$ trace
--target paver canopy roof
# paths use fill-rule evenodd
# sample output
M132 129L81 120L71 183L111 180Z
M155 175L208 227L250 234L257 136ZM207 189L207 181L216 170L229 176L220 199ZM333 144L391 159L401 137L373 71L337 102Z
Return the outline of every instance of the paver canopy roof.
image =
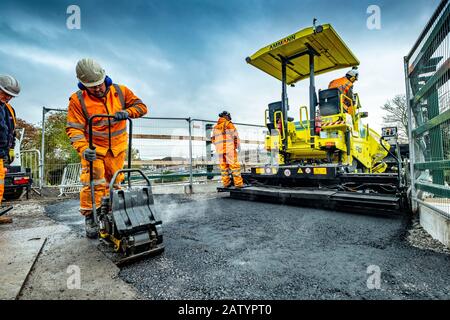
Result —
M287 58L309 50L308 45L321 55L315 57L315 74L318 75L336 70L355 66L359 65L359 61L335 31L330 24L324 24L322 32L315 33L313 27L306 28L296 33L284 38L261 49L251 56L246 59L248 63L276 78L281 81L282 77L281 56ZM309 77L309 55L304 55L289 62L287 66L287 84L292 84Z

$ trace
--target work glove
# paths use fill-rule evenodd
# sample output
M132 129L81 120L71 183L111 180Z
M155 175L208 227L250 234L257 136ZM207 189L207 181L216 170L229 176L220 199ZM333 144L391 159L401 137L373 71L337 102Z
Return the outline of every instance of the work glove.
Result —
M88 148L83 151L83 158L88 161L95 161L97 157L96 158L96 153L95 149L92 149Z
M128 119L129 115L130 114L126 111L119 111L114 114L114 119L117 121L125 120Z
M14 161L15 157L15 153L14 149L9 149L9 163L12 163Z

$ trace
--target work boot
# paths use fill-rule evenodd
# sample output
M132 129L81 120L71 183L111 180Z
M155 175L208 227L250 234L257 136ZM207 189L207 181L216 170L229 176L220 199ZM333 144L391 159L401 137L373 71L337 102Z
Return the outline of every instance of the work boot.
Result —
M85 216L85 227L86 235L88 238L95 239L98 237L98 227L95 221L94 222L94 218L93 214L92 214Z

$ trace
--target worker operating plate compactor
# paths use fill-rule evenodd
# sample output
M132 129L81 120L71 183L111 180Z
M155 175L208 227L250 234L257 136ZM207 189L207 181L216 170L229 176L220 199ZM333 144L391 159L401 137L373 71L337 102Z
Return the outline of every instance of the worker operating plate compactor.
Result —
M102 198L100 210L96 210L95 203L93 168L93 161L90 162L90 185L94 218L99 227L99 238L106 247L114 249L106 253L118 266L148 256L164 252L162 228L162 223L155 210L151 184L149 180L141 170L131 168L132 133L132 120L128 117L129 123L128 160L128 168L119 170L113 175L109 187L110 195ZM92 115L89 119L89 148L95 149L92 139L92 133L93 121L98 118L114 118L114 115L100 115ZM123 188L114 188L115 183L120 174L127 174L127 186ZM130 176L134 173L142 177L145 183L144 185L132 185Z
M266 150L271 154L271 164L252 168L251 172L242 175L246 183L251 186L241 189L218 189L230 193L230 197L238 199L277 202L325 208L336 210L352 210L376 213L401 213L407 206L403 162L395 137L385 138L363 122L368 116L367 112L362 112L358 94L347 95L337 88L315 91L315 76L344 68L357 68L359 62L330 24L316 26L314 22L314 27L309 27L265 47L246 59L248 63L281 81L282 87L281 101L269 104L265 114L265 120L268 131L265 141ZM305 79L309 79L309 111L305 105L294 111L299 117L299 122L288 116L289 107L287 95L287 87ZM387 158L396 159L395 163L383 161ZM393 130L382 130L387 133Z

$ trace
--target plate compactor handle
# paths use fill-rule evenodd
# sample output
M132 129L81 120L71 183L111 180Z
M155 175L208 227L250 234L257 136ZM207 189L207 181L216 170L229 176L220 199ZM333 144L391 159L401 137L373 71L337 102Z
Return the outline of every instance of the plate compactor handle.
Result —
M108 114L95 114L90 117L88 121L89 148L95 150L96 147L93 144L93 120L97 118L108 118L112 119L116 116ZM93 161L89 161L90 166L89 171L89 178L92 203L92 208L94 216L95 222L97 222L97 216L96 211L94 183L93 170ZM128 169L131 169L132 143L132 122L131 118L126 118L129 122L129 128L128 151ZM130 171L128 174L128 180L130 184ZM124 171L119 169L118 173L120 171ZM117 172L114 176L116 177Z
M142 170L138 169L133 169L127 168L129 169L122 169L115 172L110 182L109 188L110 190L110 199L112 199L112 195L114 188L114 184L119 174L123 173L127 173L128 175L128 187L131 188L131 181L130 176L132 172L138 173L142 176L147 183L147 186L151 186L151 183L149 179L144 173Z

